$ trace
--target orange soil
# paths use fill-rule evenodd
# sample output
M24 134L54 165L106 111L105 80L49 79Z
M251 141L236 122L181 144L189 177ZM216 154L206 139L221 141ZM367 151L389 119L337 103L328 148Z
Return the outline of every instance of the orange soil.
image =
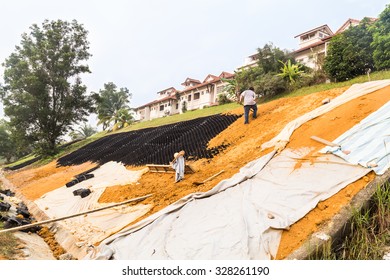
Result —
M344 92L349 87L345 87L292 98L284 98L267 103L259 105L258 118L254 120L250 119L250 125L244 125L242 117L209 142L209 148L223 144L229 144L228 148L212 159L204 159L193 162L188 162L195 170L195 174L186 174L185 180L174 184L174 174L162 173L145 173L136 185L114 186L106 189L99 201L104 202L118 202L152 193L154 195L141 203L152 204L152 208L142 219L160 210L184 196L194 192L201 192L208 191L220 181L232 177L243 166L249 162L269 152L270 149L261 151L260 145L271 139L279 133L288 122L320 106L325 98L333 98ZM315 135L331 141L360 121L370 113L375 111L390 99L390 87L383 89L352 101L330 112L303 125L295 131L287 148L313 147L314 151L305 159L312 160L316 157L316 151L325 146L310 139L310 136ZM319 225L329 219L351 200L355 194L374 178L374 174L370 174L364 178L350 185L329 199L321 203L307 215L291 227L288 231L284 231L278 253L277 258L282 259L303 243L309 234L313 233ZM28 199L36 199L48 191L62 186L75 175L92 167L91 163L76 166L55 168L55 162L43 167L16 172L6 177L22 190L22 192ZM202 181L220 171L225 170L223 174L197 187L194 182ZM242 108L238 108L230 113L243 113Z
M93 163L86 163L77 166L63 167L56 167L56 161L52 161L51 163L37 168L29 167L20 171L11 172L7 177L20 191L27 199L32 200L37 199L46 193L65 185L68 182L72 180L74 176L97 165Z

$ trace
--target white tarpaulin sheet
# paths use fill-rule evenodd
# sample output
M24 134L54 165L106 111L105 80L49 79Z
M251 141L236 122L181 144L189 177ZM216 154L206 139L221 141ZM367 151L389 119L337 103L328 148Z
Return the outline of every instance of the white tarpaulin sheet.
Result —
M341 159L333 155L325 155L319 159L317 163L303 163L300 168L295 169L297 161L310 151L308 149L297 151L286 150L272 159L275 151L244 166L239 172L230 179L222 181L209 192L189 195L137 224L110 237L85 258L88 259L210 259L270 259L276 256L282 231L303 217L321 201L331 196L347 185L364 176L369 170L362 167L347 164Z
M264 149L276 146L276 147L281 144L283 145L289 142L290 137L294 131L304 123L321 115L332 110L337 107L343 104L356 98L370 93L390 85L390 80L382 80L380 81L374 81L361 84L354 84L346 91L341 95L335 98L329 103L325 104L310 112L294 120L287 124L279 134L268 142L262 144L261 148Z
M90 174L95 174L93 178L83 181L69 188L64 186L45 194L34 202L51 219L58 218L114 204L112 203L98 203L98 199L107 187L117 185L124 185L137 182L143 173L147 172L147 168L143 170L135 171L127 170L124 165L116 162L108 162ZM88 244L93 244L100 241L121 229L136 219L149 211L151 206L139 204L141 205L131 206L124 205L107 209L89 214L59 221L66 228L81 242L85 242ZM74 195L73 191L81 188L90 189L92 193L83 198Z
M367 117L358 124L340 136L335 140L333 142L340 145L340 148L330 147L326 147L320 151L324 153L330 152L333 153L349 162L353 164L359 164L365 167L373 169L376 174L381 175L390 167L390 101L378 110ZM343 151L349 151L349 154L344 153Z

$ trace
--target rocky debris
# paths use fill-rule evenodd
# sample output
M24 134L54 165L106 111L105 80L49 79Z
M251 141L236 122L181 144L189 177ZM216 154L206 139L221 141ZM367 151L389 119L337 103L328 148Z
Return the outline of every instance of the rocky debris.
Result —
M9 190L0 190L1 194L2 193L6 195L1 197L3 201L0 202L0 211L4 213L0 215L0 219L4 224L4 229L7 229L21 226L30 224L35 222L27 207L24 203L13 197L15 194ZM42 228L38 226L35 226L21 231L26 232L33 232L35 233Z
M8 202L0 202L0 211L4 212L8 212L10 210L11 206Z
M11 197L15 196L15 193L8 189L4 190L0 190L0 194L1 193L7 196Z

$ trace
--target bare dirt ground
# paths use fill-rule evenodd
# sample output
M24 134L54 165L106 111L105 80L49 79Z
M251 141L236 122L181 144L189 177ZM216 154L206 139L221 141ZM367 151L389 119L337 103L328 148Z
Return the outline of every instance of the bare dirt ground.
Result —
M242 117L209 142L209 148L223 144L229 144L228 148L212 159L204 159L193 162L187 162L197 171L193 174L187 174L184 180L178 183L174 183L174 174L162 173L145 173L138 183L124 186L114 186L107 188L101 197L99 202L118 202L152 193L154 195L141 203L152 204L153 208L136 222L160 210L184 196L194 192L204 192L209 190L222 180L232 177L243 166L249 162L271 151L261 149L261 145L278 134L286 124L298 117L322 105L322 101L326 98L333 99L349 88L345 87L292 98L284 98L267 103L258 105L258 118L254 120L250 119L250 125L245 125ZM287 146L291 148L310 147L315 148L313 152L304 159L309 161L316 157L316 152L325 146L309 138L314 135L331 141L373 112L390 100L390 86L349 102L303 125L294 132ZM320 225L328 220L352 199L354 195L367 185L375 176L371 174L355 182L327 200L322 202L306 216L292 226L289 230L284 232L276 259L283 259L300 246ZM27 199L34 200L49 191L62 186L75 175L93 167L94 163L88 163L78 166L56 168L56 164L53 162L45 166L33 169L29 168L21 171L9 173L7 177L20 191ZM193 183L202 181L222 170L226 172L203 184L198 186ZM243 113L243 109L239 108L230 113ZM140 169L128 166L127 169Z

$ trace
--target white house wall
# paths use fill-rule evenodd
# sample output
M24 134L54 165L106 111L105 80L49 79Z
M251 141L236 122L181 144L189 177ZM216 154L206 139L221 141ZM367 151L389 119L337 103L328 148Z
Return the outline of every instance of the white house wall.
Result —
M167 115L172 115L180 113L184 113L182 111L183 102L186 102L187 106L187 110L191 110L202 109L208 106L215 105L217 101L218 94L217 89L225 84L224 82L218 81L211 85L213 85L212 87L206 86L181 93L180 100L178 101L173 99L165 101L158 103L158 101L152 105L146 107L138 110L137 113L138 116L141 121L146 121L154 119L163 117ZM195 93L199 93L199 99L194 99ZM164 106L164 110L160 110L160 105ZM192 100L188 100L190 95ZM211 88L210 92L207 90ZM176 109L177 103L178 105ZM164 113L167 111L168 113Z

